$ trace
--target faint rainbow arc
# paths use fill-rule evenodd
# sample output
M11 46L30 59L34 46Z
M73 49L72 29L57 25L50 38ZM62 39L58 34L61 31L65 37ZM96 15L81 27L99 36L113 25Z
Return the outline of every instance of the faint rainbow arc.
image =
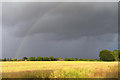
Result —
M33 26L29 28L29 29L20 43L20 44L17 49L16 51L15 58L17 58L17 56L18 56L21 49L25 41L28 37L28 36L32 31L33 29L37 27L37 25L43 17L44 17L55 10L63 4L64 3L61 3L59 4L53 8L49 10L44 14L38 18L38 20L32 25Z

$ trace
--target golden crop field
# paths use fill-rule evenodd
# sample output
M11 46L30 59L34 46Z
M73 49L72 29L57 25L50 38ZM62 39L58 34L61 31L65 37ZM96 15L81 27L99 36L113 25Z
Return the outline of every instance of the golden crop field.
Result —
M17 62L13 61L9 62L11 61L7 62L0 62L2 65L2 77L5 78L117 78L118 76L118 62L105 62L89 61L15 61Z

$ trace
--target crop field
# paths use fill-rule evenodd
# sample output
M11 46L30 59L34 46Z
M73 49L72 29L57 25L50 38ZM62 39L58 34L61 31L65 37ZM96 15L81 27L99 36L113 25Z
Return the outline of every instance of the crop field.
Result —
M5 78L118 78L118 62L105 62L89 61L10 61L6 62L0 62L2 65L2 77Z

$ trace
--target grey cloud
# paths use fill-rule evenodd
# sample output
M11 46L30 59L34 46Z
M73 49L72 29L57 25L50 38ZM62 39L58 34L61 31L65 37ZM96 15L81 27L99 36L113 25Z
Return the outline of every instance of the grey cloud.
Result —
M34 20L36 18L41 16L47 11L57 5L57 3L26 3L20 2L10 3L12 2L8 3L10 2L6 2L4 3L3 4L3 10L2 8L3 12L3 17L4 15L3 20L3 24L5 22L6 25L12 25L12 27L16 24L20 22L24 22L23 21L25 22L30 20Z
M82 36L97 36L109 33L117 33L117 6L116 4L118 3L61 3L63 4L59 3L62 5L50 13L46 16L45 16L39 21L37 25L29 35L33 35L37 33L42 34L53 34L54 39L58 40L71 39L77 39L81 37ZM18 28L14 28L13 32L14 32L13 34L17 36L25 36L25 35L30 28L35 24L38 19L50 9L51 9L60 4L58 3L49 3L49 6L48 3L27 3L18 3L14 5L14 3L11 4L11 5L7 5L7 3L5 3L4 7L3 5L4 11L2 12L6 14L2 15L5 16L3 20L6 24L9 23L13 26ZM16 8L12 8L18 4L19 4ZM13 13L15 14L13 15L12 15ZM14 25L11 24L13 23ZM10 6L10 10L9 7ZM15 13L13 12L17 12Z
M28 38L21 50L19 55L20 57L25 56L51 56L51 55L55 57L59 57L58 56L63 58L70 57L87 58L99 58L98 55L99 55L99 51L103 49L107 49L112 50L115 48L117 48L117 34L111 34L103 35L99 38L102 38L100 39L98 39L95 37L86 37L86 36L79 38L81 39L73 40L65 40L57 41L57 42L52 40L47 41L43 39L46 36L37 34L32 37L32 36ZM100 40L102 39L103 39L104 40ZM114 40L109 40L112 39ZM30 54L33 53L35 54Z
M98 54L100 50L105 49L113 50L118 47L118 20L117 3L72 3L21 3L17 2L19 3L3 3L3 39L2 37L3 45L3 57L9 57L13 58L16 53L17 48L20 46L21 42L26 34L37 21L37 24L29 34L24 42L24 43L19 52L19 53L18 57L29 56L46 56L65 57L69 57L90 58L98 58ZM50 10L55 9L52 11ZM42 15L47 14L44 16Z

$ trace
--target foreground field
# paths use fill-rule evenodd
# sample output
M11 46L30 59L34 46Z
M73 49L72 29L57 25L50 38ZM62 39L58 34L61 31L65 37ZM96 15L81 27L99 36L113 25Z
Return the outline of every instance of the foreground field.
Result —
M5 78L117 78L118 76L118 62L93 62L89 61L91 62L83 61L18 61L14 62L1 62L2 64L2 77Z

